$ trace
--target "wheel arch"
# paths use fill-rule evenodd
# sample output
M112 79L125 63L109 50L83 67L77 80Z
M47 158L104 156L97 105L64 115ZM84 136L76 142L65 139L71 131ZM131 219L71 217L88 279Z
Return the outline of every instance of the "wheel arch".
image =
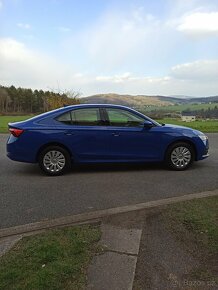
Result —
M191 147L192 145L192 147L194 151L194 159L196 162L197 154L197 149L195 144L191 140L182 138L180 139L179 137L179 139L172 141L174 142L169 143L165 151L164 157L164 161L165 160L167 153L170 147L173 146L173 145L181 142L189 144Z
M47 143L41 146L37 152L36 156L36 160L38 163L40 153L46 148L50 146L57 146L61 147L67 151L69 154L72 161L73 159L73 155L71 151L69 150L70 149L61 143L59 142L50 142L48 143Z

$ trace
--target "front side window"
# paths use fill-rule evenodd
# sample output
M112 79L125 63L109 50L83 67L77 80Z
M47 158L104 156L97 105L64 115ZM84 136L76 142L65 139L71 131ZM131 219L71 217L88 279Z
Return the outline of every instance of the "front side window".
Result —
M135 127L139 126L143 124L145 120L141 117L125 110L117 109L106 109L108 116L109 120L109 124L112 126L125 127Z

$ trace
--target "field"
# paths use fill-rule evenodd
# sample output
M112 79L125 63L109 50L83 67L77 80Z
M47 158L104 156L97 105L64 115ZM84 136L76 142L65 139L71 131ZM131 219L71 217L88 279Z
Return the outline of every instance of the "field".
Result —
M8 131L8 123L11 122L15 122L22 121L31 117L33 116L30 115L25 115L21 116L0 116L0 133L7 133Z
M176 119L169 119L165 118L167 119L156 120L160 123L168 124L172 124L184 126L193 128L194 129L199 130L203 132L208 132L206 133L212 132L210 133L218 132L218 120L197 121L189 122L184 122L180 120Z

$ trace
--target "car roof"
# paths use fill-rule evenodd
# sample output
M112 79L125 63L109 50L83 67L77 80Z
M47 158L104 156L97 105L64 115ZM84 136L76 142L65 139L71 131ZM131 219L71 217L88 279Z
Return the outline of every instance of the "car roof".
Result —
M133 109L126 106L113 104L98 104L92 103L94 104L84 104L70 105L63 108L76 108L91 107L111 107L118 108L131 109Z
M78 104L76 105L72 105L61 107L51 111L46 112L28 119L28 121L34 121L43 119L54 116L61 114L59 113L64 113L71 110L72 109L92 108L102 108L100 107L107 108L116 108L125 109L130 111L134 111L139 114L141 114L140 113L131 108L120 105L108 104Z
M88 107L93 108L116 108L123 109L127 110L131 112L135 112L135 113L143 118L145 118L145 117L152 122L159 125L156 121L153 120L141 113L132 108L127 107L122 105L108 104L79 104L75 105L71 105L63 107L47 112L41 114L33 117L25 121L30 122L37 122L48 118L52 118L52 119L61 114L70 111L71 109L90 108Z

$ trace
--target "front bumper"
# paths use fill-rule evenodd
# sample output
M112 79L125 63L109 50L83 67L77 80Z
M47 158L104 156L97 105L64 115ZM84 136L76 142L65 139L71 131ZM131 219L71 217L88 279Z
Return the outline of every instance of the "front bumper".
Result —
M205 141L203 141L201 140L198 144L198 153L197 160L202 160L208 157L209 157L209 142L207 138Z
M209 153L206 153L208 154L202 155L202 158L204 159L208 157L209 157Z

